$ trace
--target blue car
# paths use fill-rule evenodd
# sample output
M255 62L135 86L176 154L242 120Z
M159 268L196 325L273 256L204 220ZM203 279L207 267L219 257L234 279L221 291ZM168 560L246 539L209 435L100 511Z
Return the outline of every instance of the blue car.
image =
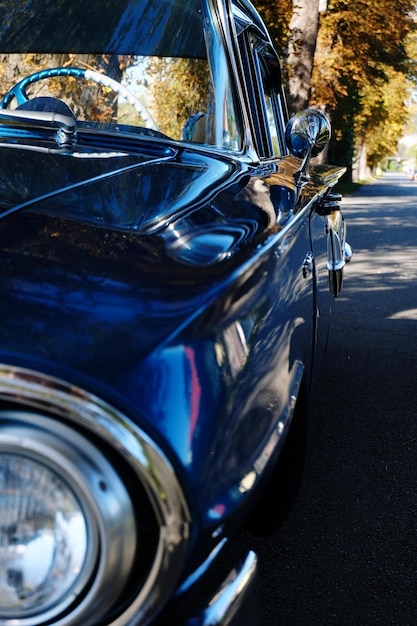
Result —
M1 626L98 626L256 624L257 555L230 549L241 530L264 534L276 529L294 497L301 472L306 425L316 377L327 339L331 302L341 289L344 265L350 256L338 194L332 190L345 170L315 160L331 136L328 120L319 110L308 109L288 119L280 63L261 18L246 0L4 0L0 2L0 620Z

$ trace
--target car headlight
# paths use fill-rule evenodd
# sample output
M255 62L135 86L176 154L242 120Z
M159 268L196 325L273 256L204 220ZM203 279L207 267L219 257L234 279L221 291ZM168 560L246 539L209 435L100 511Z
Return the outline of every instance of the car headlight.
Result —
M104 613L126 586L136 551L137 531L132 502L124 485L103 454L84 437L56 421L39 415L5 410L0 414L1 422L0 449L0 619L19 619L32 624L42 623L61 615L73 605L74 614L80 612L86 618L86 608ZM112 592L103 598L100 592L111 583Z
M0 455L0 477L2 505L0 511L0 559L3 565L3 582L0 597L0 613L4 616L22 616L35 613L40 609L44 615L50 609L68 604L74 596L87 563L88 539L90 522L88 512L80 504L74 492L59 474L45 466L40 460L12 453Z
M103 622L120 626L132 626L148 620L160 610L177 581L186 552L189 520L184 498L169 462L152 441L124 416L97 398L57 380L24 370L0 366L0 397L7 401L7 408L0 409L0 623L4 626L42 626L49 624L64 626L92 626Z

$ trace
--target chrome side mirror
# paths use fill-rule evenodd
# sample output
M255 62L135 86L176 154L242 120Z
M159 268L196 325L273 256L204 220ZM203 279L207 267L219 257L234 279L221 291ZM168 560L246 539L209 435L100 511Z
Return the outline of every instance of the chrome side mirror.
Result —
M309 171L308 173L310 158L319 155L327 145L331 135L331 129L329 119L319 110L310 108L306 110L296 113L289 121L286 127L285 136L285 140L290 153L303 160L300 167L295 173L294 178L298 196L304 184L310 180Z
M319 110L310 108L306 110L296 113L289 121L286 128L285 137L286 143L289 150L293 155L300 158L305 158L308 154L310 157L319 155L327 144L331 135L330 123L327 117Z

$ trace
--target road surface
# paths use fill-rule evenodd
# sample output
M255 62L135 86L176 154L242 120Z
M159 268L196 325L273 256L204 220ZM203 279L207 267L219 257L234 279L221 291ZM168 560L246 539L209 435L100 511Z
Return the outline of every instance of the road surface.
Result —
M375 183L362 187L359 192L343 200L348 237L355 256L345 272L344 288L334 306L330 342L317 392L310 430L306 469L300 493L290 514L278 532L266 542L251 539L252 546L258 553L262 575L264 624L268 626L412 626L417 624L417 184L402 174L387 173Z

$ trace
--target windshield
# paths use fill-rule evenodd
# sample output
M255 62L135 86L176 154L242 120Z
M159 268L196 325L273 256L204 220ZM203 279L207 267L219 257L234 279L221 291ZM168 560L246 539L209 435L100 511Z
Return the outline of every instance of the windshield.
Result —
M236 150L241 149L241 135L225 53L214 23L203 0L1 0L0 12L0 109L39 110L63 113L62 102L71 110L80 129L84 127L155 135L159 133L177 141L189 141L211 146Z

